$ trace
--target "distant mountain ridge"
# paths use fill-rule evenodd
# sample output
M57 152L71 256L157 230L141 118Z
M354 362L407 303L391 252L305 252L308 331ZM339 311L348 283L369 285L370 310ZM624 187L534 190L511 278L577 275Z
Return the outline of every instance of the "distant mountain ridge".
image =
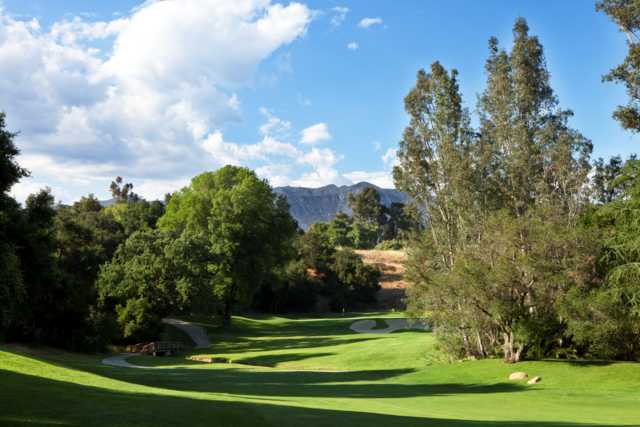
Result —
M321 221L330 221L339 212L351 214L348 204L348 194L359 192L368 187L373 187L378 191L381 197L381 202L386 206L390 206L393 202L406 203L409 197L405 194L394 189L384 189L366 182L362 182L349 186L343 186L329 185L318 188L293 187L289 186L273 188L275 192L286 197L290 206L290 213L297 221L300 227L305 230L313 223Z

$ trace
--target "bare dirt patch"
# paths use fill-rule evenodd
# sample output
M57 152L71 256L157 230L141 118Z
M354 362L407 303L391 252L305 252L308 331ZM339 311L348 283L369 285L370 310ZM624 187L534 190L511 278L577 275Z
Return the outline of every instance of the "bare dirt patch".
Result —
M366 264L375 265L381 270L382 274L380 281L381 289L378 293L377 297L380 308L385 309L396 309L403 310L405 307L404 299L406 295L406 290L407 284L404 279L406 254L403 250L357 250L356 253L361 256L363 260Z

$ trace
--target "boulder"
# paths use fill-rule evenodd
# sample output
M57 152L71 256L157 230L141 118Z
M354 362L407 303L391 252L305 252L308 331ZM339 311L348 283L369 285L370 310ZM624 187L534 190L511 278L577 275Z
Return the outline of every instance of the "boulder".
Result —
M529 378L528 377L527 373L523 372L514 372L509 375L509 380L523 380L527 378Z
M536 384L540 382L541 381L541 377L539 376L535 376L526 383L531 384Z

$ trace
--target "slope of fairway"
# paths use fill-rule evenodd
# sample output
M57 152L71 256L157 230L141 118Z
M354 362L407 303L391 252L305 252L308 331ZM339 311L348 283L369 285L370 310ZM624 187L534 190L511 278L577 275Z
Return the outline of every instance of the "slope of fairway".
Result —
M595 362L526 362L514 366L491 360L448 364L442 363L431 333L408 331L385 334L355 334L348 328L352 321L368 317L355 316L321 318L237 317L232 331L224 332L208 319L191 319L206 327L214 347L199 352L229 359L231 364L204 364L188 361L184 357L166 358L136 357L129 359L133 363L160 367L152 370L128 369L101 365L99 356L85 356L42 348L30 348L6 345L0 347L0 425L153 426L161 425L220 426L401 426L521 426L640 425L640 364ZM506 381L507 375L515 369L542 376L543 382L534 386ZM389 315L375 314L368 318L379 319Z

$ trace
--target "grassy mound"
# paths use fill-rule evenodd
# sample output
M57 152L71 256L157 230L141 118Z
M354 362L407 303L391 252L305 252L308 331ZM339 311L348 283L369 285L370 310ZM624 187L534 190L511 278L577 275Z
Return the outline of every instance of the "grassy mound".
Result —
M110 367L100 364L101 357L80 355L47 349L6 345L0 347L0 425L151 426L166 425L215 426L375 426L568 426L637 425L640 421L640 364L595 362L525 362L515 366L492 360L447 364L433 363L438 359L433 335L416 331L360 335L349 330L349 324L367 316L353 316L320 318L238 317L232 331L224 331L207 319L192 319L206 326L214 347L199 354L228 358L233 364L209 364L186 360L187 355L170 358L133 357L131 363L160 366L165 369L141 370ZM542 383L530 386L523 382L508 382L507 377L514 369L543 377ZM379 319L386 315L376 314L368 318Z

